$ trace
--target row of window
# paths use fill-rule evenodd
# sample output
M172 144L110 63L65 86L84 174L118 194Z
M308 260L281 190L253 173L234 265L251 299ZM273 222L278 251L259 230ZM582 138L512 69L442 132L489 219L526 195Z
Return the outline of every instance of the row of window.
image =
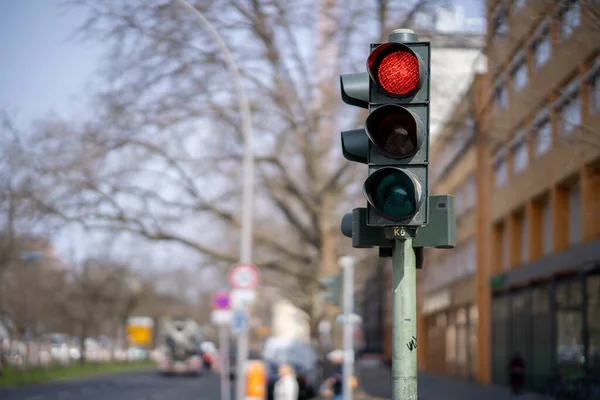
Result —
M561 95L552 106L542 108L534 118L532 123L526 128L521 128L516 134L512 142L496 154L494 163L495 185L499 187L505 184L509 175L507 164L508 153L512 154L512 174L516 175L527 167L529 160L529 145L533 146L531 154L535 157L540 157L551 149L553 142L553 127L551 121L551 113L556 113L558 121L557 128L559 135L564 138L569 137L577 126L581 125L583 114L581 97L582 82L587 86L588 92L589 114L594 115L600 113L600 56L598 56L588 74L582 78L577 76L562 89ZM528 140L528 130L533 136L531 144Z
M542 255L547 255L553 252L553 238L554 234L552 212L552 205L549 194L542 201L535 201L533 211L539 212L540 218L536 219L539 225L535 227L530 227L528 217L524 209L514 214L517 225L518 235L520 243L518 248L511 248L510 243L510 231L506 223L502 223L497 228L501 233L501 249L499 256L500 265L503 270L508 270L510 267L511 251L518 251L520 262L525 263L531 259L530 248L531 239L540 241L541 245ZM581 192L579 183L575 183L567 189L561 189L567 192L567 209L565 210L568 223L569 240L570 244L579 243L582 239L582 222L581 199Z
M471 210L472 210L476 203L476 180L474 172L458 187L455 190L453 194L455 198L455 212L457 218L461 216Z
M512 90L515 94L525 87L530 76L547 63L551 56L552 50L552 42L550 32L550 19L546 17L538 26L533 33L531 38L514 57L507 71L501 74L494 86L494 99L497 112L508 106L509 96L509 90L506 84L506 74L509 73L512 83ZM561 38L565 39L569 37L575 29L580 23L580 6L578 2L567 2L561 6L558 16ZM532 70L529 69L526 57L527 51L531 54L533 61ZM498 6L502 7L502 1Z
M477 344L478 311L476 305L472 305L468 308L460 308L455 313L455 318L448 318L447 313L439 313L428 323L428 354L427 366L429 371L441 373L448 373L453 369L464 377L475 377L477 372L477 360L476 356Z
M476 246L475 239L472 238L460 244L453 250L445 253L443 257L437 260L432 264L428 264L424 267L422 280L423 284L423 291L430 292L474 273L476 266Z
M437 181L444 171L447 171L449 165L460 155L464 152L465 148L475 136L475 127L474 120L471 114L469 114L463 123L457 125L453 135L438 139L445 141L443 148L440 153L436 156L434 161L431 165L431 181L433 182Z
M581 9L579 0L568 0L558 4L555 14L555 19L558 21L560 38L563 40L568 39L581 22ZM490 25L492 39L494 40L507 34L508 30L508 19L509 15L514 15L525 6L528 0L512 0L512 7L506 7L506 0L500 0L496 6L492 13L492 22Z
M587 373L596 378L600 377L600 303L598 297L600 286L600 275L594 274L587 277L555 281L555 286L546 284L517 292L509 296L496 297L492 301L492 339L494 379L496 383L506 383L506 362L517 350L521 353L528 368L529 381L539 379L537 387L531 389L542 389L552 374L557 372L566 377L576 377Z

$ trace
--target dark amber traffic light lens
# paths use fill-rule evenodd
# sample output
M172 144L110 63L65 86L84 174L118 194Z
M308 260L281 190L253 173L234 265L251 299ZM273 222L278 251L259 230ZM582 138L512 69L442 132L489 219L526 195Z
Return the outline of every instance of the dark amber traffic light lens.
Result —
M406 109L400 106L392 105L385 105L373 111L366 120L366 130L369 137L378 149L388 156L395 158L404 158L412 155L419 149L418 126L414 115Z

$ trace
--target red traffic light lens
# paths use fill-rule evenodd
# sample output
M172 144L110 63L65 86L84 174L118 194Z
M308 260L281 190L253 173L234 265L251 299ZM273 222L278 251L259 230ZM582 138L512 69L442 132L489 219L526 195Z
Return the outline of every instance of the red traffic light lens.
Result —
M415 90L419 83L419 63L417 57L413 54L403 51L397 51L389 54L382 59L379 65L377 73L377 78L383 89L392 94L397 95L405 95Z

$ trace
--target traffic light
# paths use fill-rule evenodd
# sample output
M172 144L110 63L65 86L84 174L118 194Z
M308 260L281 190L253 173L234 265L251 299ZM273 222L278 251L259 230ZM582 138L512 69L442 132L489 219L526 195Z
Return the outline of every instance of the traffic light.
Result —
M429 106L429 72L430 48L428 42L418 42L415 34L410 31L397 30L391 34L387 43L371 45L371 52L367 61L367 73L340 76L342 100L347 104L368 109L369 113L364 128L341 132L343 155L350 161L368 164L368 176L363 186L363 193L367 201L366 225L373 227L397 226L422 227L428 224L428 200Z
M321 294L324 300L328 301L334 304L335 306L340 307L342 300L342 295L343 273L342 272L327 278L321 279L320 283L328 289Z

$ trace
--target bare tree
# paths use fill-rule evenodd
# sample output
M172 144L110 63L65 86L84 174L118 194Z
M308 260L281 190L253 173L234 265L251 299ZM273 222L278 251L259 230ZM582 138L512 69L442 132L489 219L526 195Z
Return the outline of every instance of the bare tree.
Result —
M106 81L94 103L98 119L79 127L57 120L40 126L36 142L47 156L42 161L43 184L40 190L51 195L34 198L40 208L67 221L75 221L89 227L131 232L152 240L177 242L197 251L209 262L226 266L236 261L238 238L239 171L243 148L241 126L228 72L217 48L191 15L171 1L112 1L96 2L81 0L68 2L68 6L84 6L91 13L80 31L86 38L100 38L112 48L102 71ZM287 278L291 289L303 294L300 306L311 314L316 327L318 277L335 272L338 253L349 245L337 238L340 218L360 199L359 188L353 184L357 169L343 160L332 139L337 136L337 64L342 63L350 73L356 68L354 60L366 57L369 41L380 39L396 24L409 19L429 2L344 2L342 14L334 1L214 1L195 2L225 38L241 67L245 85L250 94L256 136L257 187L254 239L255 261L262 269ZM370 38L364 35L366 27L374 28Z

